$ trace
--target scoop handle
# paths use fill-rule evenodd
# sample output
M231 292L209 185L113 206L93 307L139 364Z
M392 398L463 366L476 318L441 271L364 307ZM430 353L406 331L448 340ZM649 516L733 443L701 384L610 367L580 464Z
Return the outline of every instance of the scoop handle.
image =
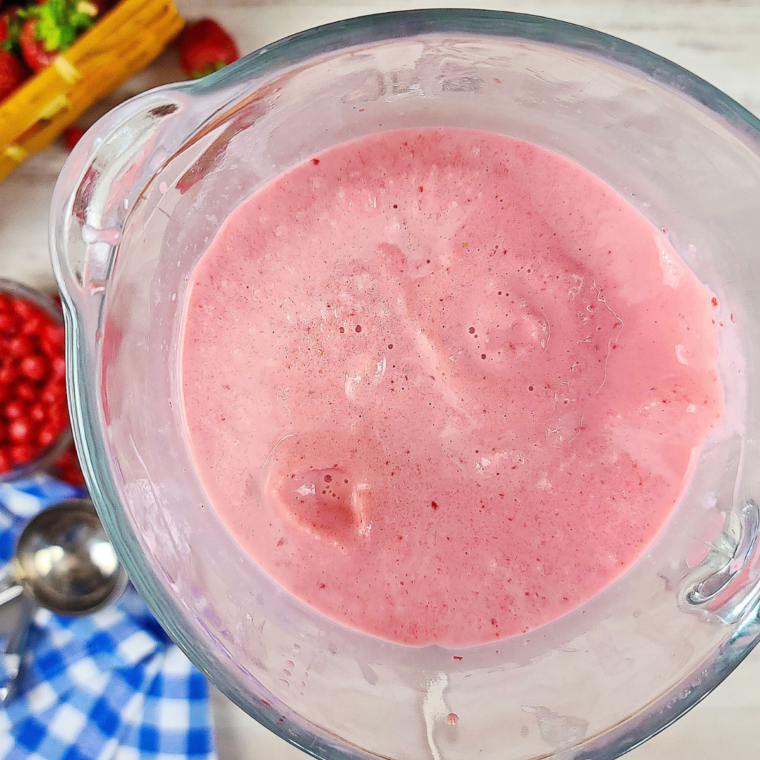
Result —
M5 682L0 688L0 704L5 707L14 699L17 692L18 680L21 670L23 654L25 649L29 631L37 606L32 599L22 594L19 599L19 608L15 626L8 639L5 650L2 655L2 661L6 676Z
M0 570L0 607L16 599L23 592L23 587L18 583L11 562Z

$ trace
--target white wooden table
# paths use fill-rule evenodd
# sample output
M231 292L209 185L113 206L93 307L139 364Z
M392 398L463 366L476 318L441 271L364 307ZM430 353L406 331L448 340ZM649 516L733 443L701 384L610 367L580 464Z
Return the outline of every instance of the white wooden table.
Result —
M440 0L436 2L408 0L300 0L179 0L180 8L188 17L212 14L234 31L244 53L281 37L318 24L371 12L434 6L476 6L550 16L596 28L651 49L701 75L760 116L760 0L501 0ZM711 696L673 726L628 756L633 760L760 760L760 648ZM20 279L35 285L50 285L52 281L46 245L48 206L55 178L65 158L65 150L56 146L31 160L0 186L0 275ZM305 760L305 755L276 738L215 692L213 698L220 760ZM172 52L112 97L106 106L146 87L181 77ZM105 107L101 107L89 116L91 122Z

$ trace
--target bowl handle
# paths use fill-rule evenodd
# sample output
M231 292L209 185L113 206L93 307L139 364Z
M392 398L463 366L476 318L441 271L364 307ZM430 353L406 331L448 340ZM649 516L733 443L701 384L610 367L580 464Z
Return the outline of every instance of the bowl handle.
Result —
M213 110L205 99L191 94L192 84L176 84L155 89L130 100L105 115L85 135L69 157L58 179L52 201L49 240L53 266L64 304L81 319L86 319L88 297L103 291L126 219L146 186L207 118Z
M740 511L729 513L722 532L715 540L704 560L686 576L679 590L679 603L682 609L699 614L710 613L725 623L734 624L742 620L749 620L759 624L758 611L760 607L760 568L758 564L758 552L760 548L760 507L754 499L747 499Z

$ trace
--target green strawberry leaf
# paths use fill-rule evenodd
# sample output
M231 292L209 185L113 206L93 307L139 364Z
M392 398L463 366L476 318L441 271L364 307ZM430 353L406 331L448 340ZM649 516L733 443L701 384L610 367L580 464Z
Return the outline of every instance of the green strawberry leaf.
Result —
M210 64L206 67L193 73L192 76L193 79L199 79L209 75L218 71L225 67L226 64L223 62L218 62L214 64Z
M10 52L17 52L19 48L19 41L21 29L24 20L17 14L12 15L8 14L7 29L7 35L5 41L0 44L0 48Z
M44 4L30 7L26 12L26 16L38 19L35 32L36 39L43 41L46 51L64 51L72 45L80 34L94 24L93 16L87 11L90 7L89 3L82 3L77 0L48 0Z

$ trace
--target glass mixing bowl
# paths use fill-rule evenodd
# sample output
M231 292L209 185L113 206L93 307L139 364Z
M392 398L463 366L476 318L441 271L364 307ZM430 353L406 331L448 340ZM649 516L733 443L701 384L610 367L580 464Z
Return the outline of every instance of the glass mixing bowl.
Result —
M760 638L760 564L757 560L760 408L760 338L756 302L760 289L760 130L760 123L731 99L678 66L625 42L586 29L536 17L478 11L437 10L364 17L311 30L264 48L209 78L148 91L106 115L81 141L61 174L54 197L51 238L54 263L65 306L70 391L77 445L94 501L132 579L162 624L205 674L242 708L288 741L321 758L520 759L553 757L610 760L648 738L699 701L734 668ZM178 383L178 341L189 273L224 219L241 201L278 173L332 144L380 130L421 125L449 125L505 132L557 150L599 175L662 229L719 302L721 372L728 406L722 427L709 440L696 461L693 479L668 525L636 565L583 608L524 636L463 650L403 647L347 630L314 612L278 588L242 551L215 515L194 472L183 430Z

